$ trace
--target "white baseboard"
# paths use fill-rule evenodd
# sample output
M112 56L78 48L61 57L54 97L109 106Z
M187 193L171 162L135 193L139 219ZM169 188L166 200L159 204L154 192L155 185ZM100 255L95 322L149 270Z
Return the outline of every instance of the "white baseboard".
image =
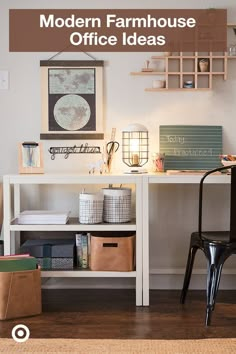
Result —
M178 290L182 289L185 270L185 268L166 268L162 269L150 269L150 289L161 289ZM197 268L193 270L190 283L190 289L199 290L206 290L206 284L207 274L206 269ZM236 269L224 268L222 274L220 284L220 289L229 290L236 290Z
M175 274L185 274L185 268L157 268L155 269L150 269L150 275L155 274L163 274L161 275L168 274L170 275ZM204 268L194 268L192 272L193 275L198 275L207 274L207 270ZM222 270L222 275L226 274L229 275L236 275L236 269L226 268Z

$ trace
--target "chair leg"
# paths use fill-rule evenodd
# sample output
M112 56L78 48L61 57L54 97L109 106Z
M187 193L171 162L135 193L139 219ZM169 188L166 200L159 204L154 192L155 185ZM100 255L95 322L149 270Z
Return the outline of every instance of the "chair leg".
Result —
M205 322L206 326L210 325L211 323L211 318L212 312L214 309L216 298L217 293L219 286L223 263L219 263L221 264L209 264L207 282L207 300L206 317Z
M185 303L185 300L189 286L190 281L195 257L198 247L190 245L190 247L188 257L185 274L183 286L180 299L180 303L183 304Z
M208 264L207 287L207 300L206 317L205 322L206 326L210 325L212 312L214 309L218 290L223 266L227 258L232 254L232 250L229 248L224 246L208 245L204 244L204 252L208 260Z

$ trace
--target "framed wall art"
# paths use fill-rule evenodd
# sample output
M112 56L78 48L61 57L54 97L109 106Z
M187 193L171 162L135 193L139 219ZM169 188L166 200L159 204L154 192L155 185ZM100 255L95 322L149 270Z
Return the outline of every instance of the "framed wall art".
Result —
M42 128L40 138L43 139L104 139L103 126L103 61L90 60L82 61L50 61L40 61L42 85L41 89L42 103Z
M44 173L42 143L32 142L24 142L18 144L18 153L19 169L19 173L38 174Z

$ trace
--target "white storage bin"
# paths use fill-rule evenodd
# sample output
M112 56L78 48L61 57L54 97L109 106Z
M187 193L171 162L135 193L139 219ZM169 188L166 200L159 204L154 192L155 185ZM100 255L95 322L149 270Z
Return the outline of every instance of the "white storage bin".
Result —
M82 224L94 224L101 223L103 220L103 202L104 198L103 194L95 194L81 193L79 196L79 222Z
M129 188L105 188L103 189L104 197L104 209L103 218L105 222L112 223L120 223L129 222L131 219L131 189Z

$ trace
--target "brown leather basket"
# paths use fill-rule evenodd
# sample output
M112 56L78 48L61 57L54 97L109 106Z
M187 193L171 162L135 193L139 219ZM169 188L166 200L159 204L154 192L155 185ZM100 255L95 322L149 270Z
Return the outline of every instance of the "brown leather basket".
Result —
M42 313L41 294L41 278L40 269L33 270L12 272L0 272L0 320L10 319L35 315Z
M91 235L91 248L90 269L94 271L133 271L135 264L135 235L122 237L103 237Z

